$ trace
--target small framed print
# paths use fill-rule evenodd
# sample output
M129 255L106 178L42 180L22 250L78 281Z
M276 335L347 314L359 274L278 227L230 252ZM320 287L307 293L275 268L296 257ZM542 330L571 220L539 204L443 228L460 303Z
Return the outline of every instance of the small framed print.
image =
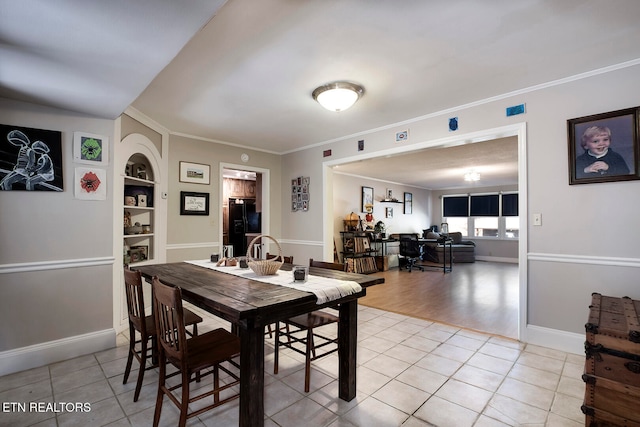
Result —
M412 214L412 193L405 192L404 195L404 214Z
M140 194L138 195L137 196L137 206L142 207L147 207L147 198L146 194Z
M386 218L393 218L393 208L391 207L386 207L385 210Z
M84 163L98 165L108 165L109 140L108 137L100 135L83 132L74 132L74 138L73 151L74 161L78 163Z
M362 186L361 205L361 212L366 213L364 212L369 212L367 208L369 204L373 210L374 194L374 190L372 187Z
M180 191L180 215L198 215L209 216L209 193L199 193Z
M209 165L194 163L180 161L179 166L180 170L179 179L180 182L192 183L210 185L210 167Z

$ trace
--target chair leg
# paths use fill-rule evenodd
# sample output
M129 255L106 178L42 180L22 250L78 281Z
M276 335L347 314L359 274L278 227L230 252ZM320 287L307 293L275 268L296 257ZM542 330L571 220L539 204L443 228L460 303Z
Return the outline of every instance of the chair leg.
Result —
M180 411L179 427L185 427L187 419L188 412L189 396L189 380L190 376L186 369L182 368L182 384L181 391L182 391Z
M129 334L130 340L128 357L127 361L123 380L123 384L126 384L130 373L135 350L135 330L130 322L129 327Z
M142 338L141 341L141 345L140 364L138 376L134 396L134 402L137 402L141 389L146 368L147 351L148 339Z
M213 381L214 390L218 390L220 386L219 377L219 366L217 363L214 367L214 371L213 376L214 376ZM219 403L220 399L220 395L219 391L215 391L214 396L214 403Z
M153 427L158 427L162 408L164 392L163 389L165 387L166 373L166 367L165 363L164 358L160 363L159 375L157 396L153 422Z
M193 327L192 337L196 337L198 334L198 332L197 323L195 323L194 322ZM196 382L199 383L201 382L201 373L200 371L196 371Z
M307 331L306 354L305 355L305 392L308 393L310 388L310 380L311 358L312 350L315 355L315 349L313 345L313 335L312 328L308 328Z

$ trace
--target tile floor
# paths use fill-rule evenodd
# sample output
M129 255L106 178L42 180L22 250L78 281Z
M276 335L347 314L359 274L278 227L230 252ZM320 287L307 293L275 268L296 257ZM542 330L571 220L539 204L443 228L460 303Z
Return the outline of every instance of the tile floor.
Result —
M337 356L333 354L313 363L311 391L305 395L301 356L290 351L281 353L279 375L273 376L273 340L266 338L265 399L265 426L391 427L446 426L458 427L473 426L583 426L585 421L580 409L583 400L584 386L581 377L584 362L583 356L570 354L366 307L359 306L357 397L349 403L337 398ZM157 372L147 371L139 402L132 402L137 371L133 371L127 384L122 384L128 346L128 334L120 334L116 348L0 378L0 426L151 426L155 403ZM238 400L189 420L188 426L235 426L238 419ZM89 403L90 412L20 412L6 407L12 402L52 402ZM176 408L165 399L161 421L162 426L174 426L178 417ZM205 319L201 332L227 324L194 307Z

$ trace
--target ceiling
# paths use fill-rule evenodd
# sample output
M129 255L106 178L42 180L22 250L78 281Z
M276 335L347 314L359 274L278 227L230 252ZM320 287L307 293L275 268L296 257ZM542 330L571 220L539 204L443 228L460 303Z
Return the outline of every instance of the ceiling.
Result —
M118 0L102 1L70 0L0 0L0 93L2 97L51 106L102 118L116 118L130 106L175 133L282 154L342 139L353 140L379 128L402 128L406 121L519 90L640 58L640 3L636 0L494 0L480 2L476 0L404 0L400 3L365 0L187 0ZM364 85L365 94L353 108L336 114L323 109L310 96L315 87L336 80L349 80ZM477 143L454 148L458 159L473 159L475 169L491 170L493 156L482 156L483 150L467 153ZM451 183L436 182L434 173L430 180L410 183L427 188L440 188ZM380 179L406 183L409 178L399 175ZM440 159L438 164L458 168L468 167ZM368 166L365 170L370 175L381 168ZM349 173L359 174L356 165Z

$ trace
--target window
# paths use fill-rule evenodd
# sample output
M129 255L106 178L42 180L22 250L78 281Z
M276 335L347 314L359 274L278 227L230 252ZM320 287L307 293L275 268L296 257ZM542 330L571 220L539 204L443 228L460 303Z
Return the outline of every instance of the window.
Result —
M442 209L443 222L449 223L449 232L459 232L468 237L515 239L519 238L518 193L490 193L486 194L458 195L443 196Z

